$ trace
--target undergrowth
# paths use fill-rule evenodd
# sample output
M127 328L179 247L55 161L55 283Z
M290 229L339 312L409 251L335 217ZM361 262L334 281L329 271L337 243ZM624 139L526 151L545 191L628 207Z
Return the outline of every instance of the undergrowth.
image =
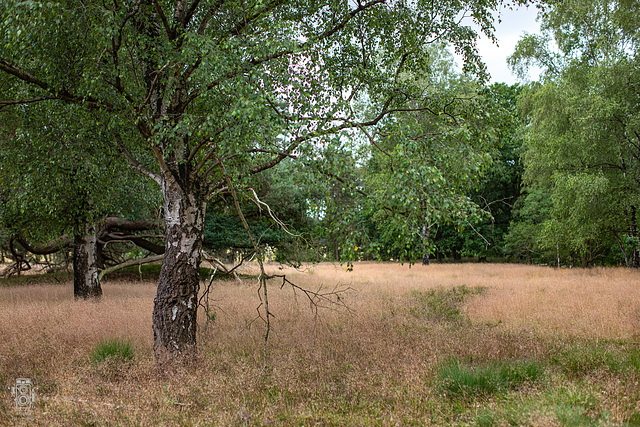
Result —
M215 310L206 329L207 313L200 309L199 351L194 364L171 371L154 366L152 316L156 282L109 281L100 302L74 301L70 291L73 285L0 288L0 425L12 425L14 412L9 388L19 378L31 378L36 395L32 426L99 425L323 425L356 426L368 425L501 426L640 426L640 348L624 326L632 319L622 310L602 310L586 304L601 299L603 274L612 300L632 314L638 309L635 287L626 287L639 276L626 270L604 270L599 274L516 266L414 266L411 270L387 264L368 264L349 273L324 265L314 266L314 274L301 273L291 279L310 290L345 283L357 290L357 296L346 295L351 310L310 311L307 299L275 283L270 289L270 309L275 315L267 349L264 345L264 328L255 312L260 303L254 280L216 282L210 289ZM616 335L608 340L594 332L603 324ZM536 310L557 304L560 299L573 303L540 313ZM521 292L528 305L512 306ZM538 313L548 322L534 325L532 321ZM584 282L592 279L601 285L586 288ZM479 317L478 308L494 307ZM558 321L546 330L551 315ZM484 285L450 287L452 283ZM584 329L573 328L578 321L587 325ZM151 274L159 267L143 267ZM582 329L593 333L579 336Z

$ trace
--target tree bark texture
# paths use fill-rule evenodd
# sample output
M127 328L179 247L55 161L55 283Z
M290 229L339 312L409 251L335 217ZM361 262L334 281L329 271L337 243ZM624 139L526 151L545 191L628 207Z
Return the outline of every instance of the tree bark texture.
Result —
M203 192L185 190L171 173L166 173L162 181L162 190L164 202L164 214L166 230L165 250L153 312L154 352L157 364L164 365L187 360L195 353L196 347L197 313L199 282L199 270L204 227L204 218L206 206L206 199Z
M73 260L74 282L74 298L98 298L102 296L102 291L100 283L98 279L97 256L97 240L95 226L92 224L86 224L84 235L77 235L74 239L74 255Z

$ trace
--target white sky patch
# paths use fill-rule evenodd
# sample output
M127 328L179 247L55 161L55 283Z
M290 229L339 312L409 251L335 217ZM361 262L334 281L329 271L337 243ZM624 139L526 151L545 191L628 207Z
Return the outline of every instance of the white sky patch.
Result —
M495 34L498 40L498 46L484 36L478 40L478 50L491 76L491 83L503 82L511 85L522 81L512 74L507 65L507 57L513 54L517 42L525 33L534 34L540 34L540 26L536 19L538 11L535 7L518 7L511 10L502 7L499 13L493 14L496 18L494 25L496 30ZM529 71L529 80L533 81L538 80L541 70L533 66ZM458 55L454 55L460 70L463 62ZM472 26L478 31L477 26ZM500 16L500 22L497 21Z

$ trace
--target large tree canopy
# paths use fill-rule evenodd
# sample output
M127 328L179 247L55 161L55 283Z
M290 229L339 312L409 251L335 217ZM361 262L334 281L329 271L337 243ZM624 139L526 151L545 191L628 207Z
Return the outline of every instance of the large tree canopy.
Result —
M542 83L533 85L523 98L522 106L527 118L524 147L525 179L529 186L532 204L527 210L539 205L540 195L545 193L551 202L547 216L541 224L538 242L541 250L551 250L558 258L561 253L579 258L585 266L604 256L615 256L630 266L640 267L640 243L638 229L640 193L640 39L637 2L605 0L549 1L549 7L542 15L542 28L546 31L543 37L528 36L520 42L511 60L516 69L524 70L529 63L536 62L546 67L546 74ZM553 50L547 40L555 39L558 49Z
M286 158L318 160L318 152L340 132L356 133L389 120L395 113L424 108L441 109L444 103L419 81L430 52L423 47L436 42L450 43L465 59L465 69L483 76L483 67L475 53L475 33L468 25L472 20L491 36L492 12L499 0L445 0L440 2L388 0L271 1L177 0L65 0L49 2L6 0L0 13L0 69L3 83L20 84L16 97L0 99L0 107L52 100L80 105L95 112L96 120L111 136L131 165L161 185L166 231L166 248L153 315L155 356L160 363L191 353L195 346L198 276L206 201L222 192L241 192L244 179L271 168ZM137 154L149 151L156 161L147 164ZM356 101L366 101L370 108L358 111Z

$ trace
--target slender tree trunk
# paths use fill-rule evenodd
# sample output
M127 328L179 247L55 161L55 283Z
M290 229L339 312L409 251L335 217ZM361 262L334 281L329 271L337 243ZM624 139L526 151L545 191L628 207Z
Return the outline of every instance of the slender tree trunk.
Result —
M629 258L627 254L627 251L622 240L621 239L618 232L614 231L614 237L622 254L624 259L625 265L628 269L631 266L629 260Z
M640 268L640 247L638 247L637 239L639 234L638 231L637 210L635 206L632 205L630 211L630 228L629 232L630 236L634 239L635 245L631 254L631 264L633 268Z
M429 251L428 244L430 233L430 228L432 227L425 225L427 224L423 224L422 229L422 238L423 250L422 265L429 265L430 260L429 259Z
M102 291L100 283L98 279L97 260L97 242L95 226L92 224L86 224L84 235L75 235L74 242L73 270L74 272L74 298L98 298L102 296Z
M206 203L206 192L186 191L171 174L167 173L163 178L162 187L166 233L165 250L153 312L154 352L157 364L162 365L188 361L196 350L197 310L199 283L199 275Z

